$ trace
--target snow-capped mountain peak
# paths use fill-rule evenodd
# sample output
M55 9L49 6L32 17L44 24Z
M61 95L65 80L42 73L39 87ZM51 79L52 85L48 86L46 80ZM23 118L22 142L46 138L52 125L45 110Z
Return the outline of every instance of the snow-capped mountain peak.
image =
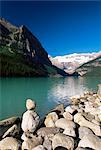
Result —
M81 54L76 53L62 56L50 57L49 57L53 65L54 65L66 71L66 72L71 74L74 70L75 71L76 68L83 64L95 59L100 56L101 56L101 50L100 52L86 53L79 53Z

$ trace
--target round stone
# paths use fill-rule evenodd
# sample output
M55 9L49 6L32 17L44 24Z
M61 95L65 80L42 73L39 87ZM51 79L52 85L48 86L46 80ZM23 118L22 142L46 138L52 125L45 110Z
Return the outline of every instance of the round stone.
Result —
M35 102L30 99L27 99L26 102L26 106L27 110L29 110L34 109L36 104L35 103Z
M12 137L7 137L3 139L0 141L0 150L18 150L20 147L20 143L17 141L18 140Z

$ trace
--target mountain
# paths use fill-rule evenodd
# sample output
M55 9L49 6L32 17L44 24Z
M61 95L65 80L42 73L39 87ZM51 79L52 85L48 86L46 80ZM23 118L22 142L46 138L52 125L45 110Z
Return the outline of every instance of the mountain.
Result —
M5 19L1 18L0 21L0 68L1 68L0 72L0 76L55 76L59 75L66 76L67 74L62 70L53 65L52 64L48 57L48 54L42 46L38 39L30 32L26 26L22 25L21 27L17 27L13 25Z
M76 72L81 76L86 75L93 76L91 75L96 76L101 76L101 56L97 57L97 58L86 63L77 68L75 72Z
M96 70L101 70L101 63L100 59L101 55L101 52L97 53L71 54L69 55L52 57L48 55L48 54L42 46L38 39L31 33L27 27L23 25L19 27L13 25L5 19L1 18L0 21L0 72L0 76L37 76L35 77L42 76L47 76L45 77L52 76L72 76L76 75L92 74L92 71L96 72L100 72Z
M94 65L96 68L98 63L98 67L99 65L98 60L101 56L101 52L97 52L99 53L88 53L76 54L76 53L68 55L60 56L53 57L49 56L50 61L51 59L52 64L62 69L69 74L78 73L76 74L83 75L84 73L83 69L84 67L82 66L86 66L86 63L88 66L88 63L90 68L90 64L92 67L94 63L95 64L97 65ZM94 61L93 64L91 62Z

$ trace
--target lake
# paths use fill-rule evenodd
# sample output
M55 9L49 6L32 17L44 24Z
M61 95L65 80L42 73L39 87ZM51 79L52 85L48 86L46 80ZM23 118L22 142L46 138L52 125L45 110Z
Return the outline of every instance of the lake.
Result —
M61 78L63 77L57 78L0 78L0 120L9 117L16 115L17 116L21 116L24 111L26 111L25 104L27 98L30 98L36 101L37 106L36 109L40 116L43 117L50 109L54 108L57 104L64 103L65 105L69 105L70 103L70 97L74 95L81 94L85 91L90 90L97 90L97 86L100 82L101 84L101 77L99 76L95 77L90 76L86 77L71 77Z

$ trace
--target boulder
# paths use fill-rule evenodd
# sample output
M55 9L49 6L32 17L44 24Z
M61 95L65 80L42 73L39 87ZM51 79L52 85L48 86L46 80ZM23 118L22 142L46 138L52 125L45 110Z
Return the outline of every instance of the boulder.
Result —
M94 103L95 101L95 96L91 95L90 97L90 94L87 98L87 101Z
M22 144L22 150L29 149L27 150L31 150L35 147L41 144L42 144L42 138L40 137L33 136L33 137L28 139L28 137Z
M29 140L30 138L33 142L33 140L36 140L39 141L37 140L42 141L42 137L41 136L33 135L35 134L28 132L30 133L26 132L27 133L24 132L21 137L22 140L25 141Z
M52 143L50 139L46 136L44 139L43 146L48 150L52 150Z
M85 112L87 112L88 114L88 112L93 115L95 115L93 116L97 115L101 114L101 106L96 106L96 104L91 102L85 102Z
M7 125L9 126L0 126L0 140L4 134L11 126L12 125Z
M80 141L78 145L80 147L87 148L85 147L91 148L95 150L101 150L101 139L95 135L94 134L91 134L87 135L83 136L83 137Z
M73 138L72 138L61 133L57 134L53 137L52 142L52 146L53 150L56 150L54 149L60 146L71 150L75 149L74 148L74 142Z
M82 115L83 116L89 121L92 121L95 117L95 116L91 114L88 112L89 113L83 112Z
M20 144L15 138L11 137L8 137L4 138L4 139L0 141L0 150L18 150L20 148Z
M26 140L31 139L40 138L38 139L42 140L41 137L42 136L35 137L37 136L33 135L33 133L28 132L24 132L21 137L21 139L24 141L28 141Z
M73 114L75 111L74 107L73 109L72 106L67 106L65 109L65 111L71 113L69 114Z
M80 101L80 99L76 98L72 98L71 101L72 105L78 105Z
M27 141L29 137L27 137L26 133L23 133L21 137L21 138L23 141Z
M52 111L53 113L54 111L57 112L58 115L63 115L64 111L64 105L62 104L60 104L56 106Z
M95 99L95 103L99 106L101 106L101 98L96 97L98 98Z
M34 148L31 150L45 150L44 146L43 145L39 145Z
M95 115L95 120L100 123L100 119L98 115Z
M84 91L84 96L89 94L89 91Z
M82 113L76 113L78 114L74 115L74 122L80 125L81 126L87 127L91 129L96 135L101 136L101 130L100 126L95 124L91 122L86 120L81 114Z
M100 122L94 119L93 118L92 123L93 123L97 125L100 125Z
M53 127L43 127L41 128L37 131L37 135L40 136L45 137L46 136L51 137L49 136L54 135L58 133L59 133L59 128Z
M20 118L18 117L13 117L0 121L0 126L6 126L11 125L18 121L20 121Z
M71 127L67 127L64 131L63 134L74 137L76 137L75 130L73 127L69 128Z
M7 136L13 136L14 138L14 136L19 134L20 131L19 130L17 125L15 124L5 132L2 138L5 138Z
M47 115L45 120L44 123L46 127L55 127L55 123L58 119L58 114L57 116L56 112L52 112Z
M39 121L40 121L39 117L36 112L35 112L32 110L27 110L23 115L22 122L21 126L23 131L26 132L34 132L38 126L39 125Z
M79 127L78 131L79 129L79 138L82 139L83 137L83 136L91 134L93 134L92 130L89 129L89 128L81 126L82 127Z
M30 110L35 109L36 104L35 103L35 102L30 99L27 99L26 102L26 106L27 110Z
M75 123L73 121L67 120L65 118L62 118L58 119L55 123L56 127L64 129L73 128L75 128Z
M64 118L68 120L73 120L73 116L68 112L64 112L63 115Z
M101 114L99 114L98 117L101 123Z
M79 108L77 111L79 112L77 113L83 113L84 111L84 109L83 108Z

